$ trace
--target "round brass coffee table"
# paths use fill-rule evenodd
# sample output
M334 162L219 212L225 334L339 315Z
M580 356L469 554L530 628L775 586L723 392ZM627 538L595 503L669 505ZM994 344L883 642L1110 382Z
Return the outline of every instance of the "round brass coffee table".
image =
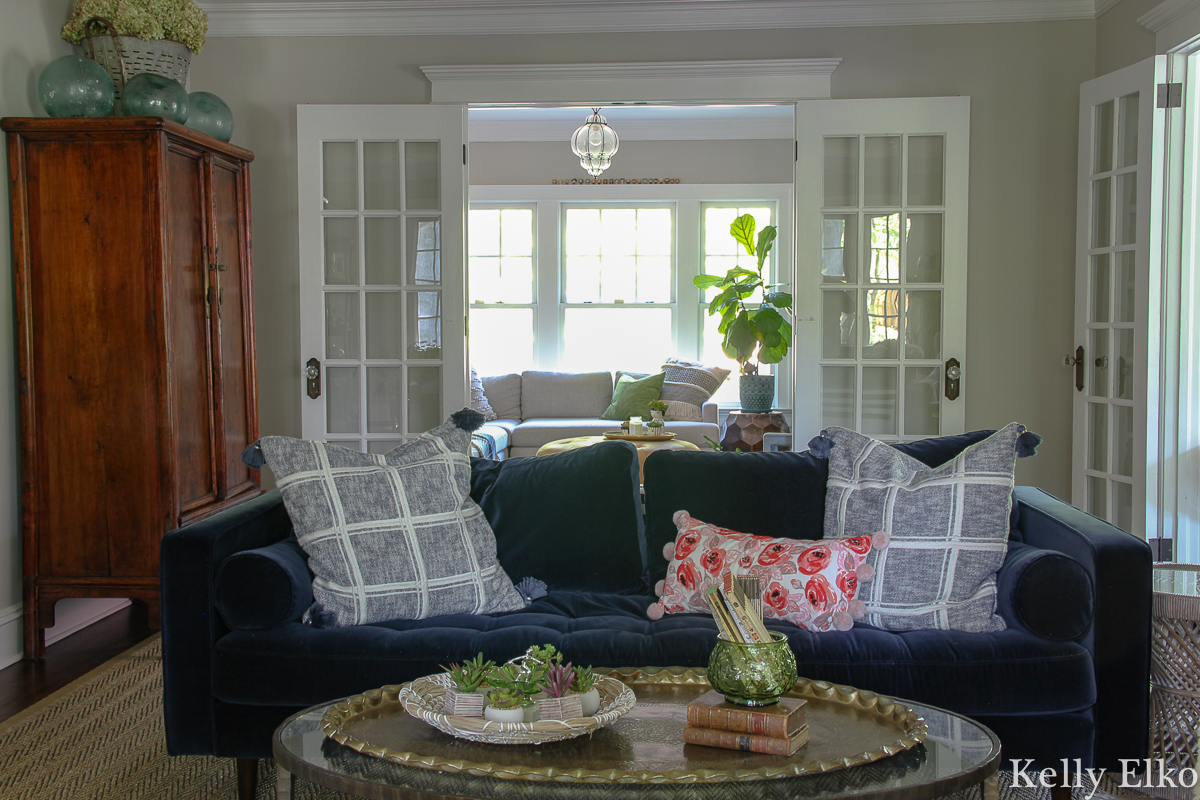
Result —
M676 438L668 441L647 441L627 440L636 446L639 462L639 480L643 481L644 477L641 473L646 459L651 453L661 450L685 450L698 451L700 447L690 442L682 441ZM609 441L605 436L588 435L556 440L550 442L540 447L535 456L541 456L552 455Z
M847 707L833 714L815 711L808 716L812 740L794 758L816 762L822 771L807 774L737 780L714 779L714 769L742 773L785 762L789 759L682 744L687 703L710 688L703 682L671 686L622 678L634 689L639 704L627 716L587 737L538 746L485 745L454 739L410 718L396 720L395 739L444 769L416 767L366 755L327 739L321 724L329 703L293 715L275 731L274 754L278 767L277 798L291 800L294 776L354 796L384 800L433 800L437 798L477 798L481 800L765 800L849 797L858 800L929 800L981 785L983 800L998 800L999 741L989 729L964 717L940 709L905 702L929 724L925 742L887 757L878 752L865 764L862 754L896 738L894 730L882 736L864 729L864 720L875 715ZM488 768L502 769L515 760L548 776L565 775L587 765L587 781L493 777ZM628 780L631 772L652 772L670 764L680 778L647 783ZM597 777L609 769L615 780Z

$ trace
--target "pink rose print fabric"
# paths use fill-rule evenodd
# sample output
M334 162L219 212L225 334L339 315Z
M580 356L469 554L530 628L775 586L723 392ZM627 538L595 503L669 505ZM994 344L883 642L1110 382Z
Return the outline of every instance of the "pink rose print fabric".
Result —
M813 541L771 538L740 533L705 523L680 510L673 517L678 532L676 542L664 546L664 556L670 560L666 579L655 587L660 600L647 609L648 618L659 619L665 614L686 613L710 613L703 591L720 582L725 571L737 576L756 575L762 579L765 618L786 620L810 631L848 630L866 613L863 603L856 597L860 583L872 580L874 569L865 563L869 552L887 547L888 538L885 532L848 538Z

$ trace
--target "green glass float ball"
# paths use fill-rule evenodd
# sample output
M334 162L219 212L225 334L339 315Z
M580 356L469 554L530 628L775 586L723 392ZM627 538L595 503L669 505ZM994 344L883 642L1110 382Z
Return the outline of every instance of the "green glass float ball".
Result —
M209 92L195 91L188 94L189 108L186 124L190 127L227 143L232 135L234 124L233 115L227 104L219 97Z
M55 59L42 70L38 79L38 95L43 108L52 117L98 117L107 115L114 107L115 89L111 79L103 67L91 59L71 55Z
M151 73L140 73L135 75L126 82L121 98L122 112L125 116L157 116L181 123L186 121L188 114L188 96L182 84L172 79Z

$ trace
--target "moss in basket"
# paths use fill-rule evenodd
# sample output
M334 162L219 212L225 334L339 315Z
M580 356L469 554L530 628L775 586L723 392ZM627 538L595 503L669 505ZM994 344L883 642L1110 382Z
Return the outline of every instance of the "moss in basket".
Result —
M70 17L61 30L62 39L78 45L87 35L104 34L127 35L146 40L169 40L181 43L194 53L198 53L203 49L208 25L208 17L193 0L76 0ZM100 17L112 24L114 30L108 30L100 23L89 28L87 23L94 17Z

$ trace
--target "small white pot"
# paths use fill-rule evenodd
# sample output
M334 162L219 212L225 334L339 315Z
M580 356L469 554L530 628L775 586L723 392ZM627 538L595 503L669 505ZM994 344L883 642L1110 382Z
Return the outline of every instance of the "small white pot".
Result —
M598 712L600 705L600 696L597 688L594 687L585 693L581 693L577 695L580 699L582 707L582 712L583 716L593 716Z
M483 714L484 718L490 721L506 723L521 723L526 721L526 708L520 706L513 708L497 708L491 705L489 705L484 708Z

